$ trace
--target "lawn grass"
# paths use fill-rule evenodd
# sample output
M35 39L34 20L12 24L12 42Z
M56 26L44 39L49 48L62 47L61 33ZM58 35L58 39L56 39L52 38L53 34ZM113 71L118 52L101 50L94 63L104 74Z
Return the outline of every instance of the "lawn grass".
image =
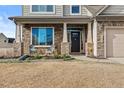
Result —
M124 87L124 65L118 64L107 64L94 62L80 61L74 60L76 61L72 61L54 60L47 60L43 62L43 60L39 61L37 59L37 62L23 63L12 63L8 64L4 63L0 63L0 87L23 87L39 88L46 87L66 87L64 88L71 87L76 87L80 88L89 87Z

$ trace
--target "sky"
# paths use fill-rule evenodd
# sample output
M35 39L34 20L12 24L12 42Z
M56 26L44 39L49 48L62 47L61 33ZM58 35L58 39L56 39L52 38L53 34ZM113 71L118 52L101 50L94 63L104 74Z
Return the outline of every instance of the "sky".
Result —
M20 5L0 5L0 33L2 33L6 35L6 36L11 38L15 38L15 35L16 27L14 22L8 19L8 17L13 16L21 16L22 14L22 10Z

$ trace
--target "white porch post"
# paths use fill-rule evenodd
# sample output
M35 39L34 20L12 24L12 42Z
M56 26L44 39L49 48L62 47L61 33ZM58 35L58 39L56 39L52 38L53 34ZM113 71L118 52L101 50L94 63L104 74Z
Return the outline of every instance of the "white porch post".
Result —
M88 25L88 30L87 37L86 50L86 56L93 56L93 46L92 35L91 22L89 22Z
M21 51L21 44L22 30L22 25L17 23L16 26L16 32L15 37L14 50L14 56L17 57L21 56L22 52Z
M21 38L21 42L23 42L23 35L22 37L23 31L23 25L21 25L21 31L20 29L21 33L20 31Z
M88 43L92 43L92 36L91 27L91 23L88 23L88 32L87 41Z
M97 23L96 19L94 19L93 28L93 46L94 52L94 56L97 57Z
M21 25L20 24L16 24L16 37L15 35L16 41L17 43L21 42Z
M68 42L67 37L67 24L65 22L63 25L63 42Z
M70 47L69 49L69 44L67 36L67 23L63 23L63 39L61 45L61 54L63 55L64 54L69 55L69 51Z

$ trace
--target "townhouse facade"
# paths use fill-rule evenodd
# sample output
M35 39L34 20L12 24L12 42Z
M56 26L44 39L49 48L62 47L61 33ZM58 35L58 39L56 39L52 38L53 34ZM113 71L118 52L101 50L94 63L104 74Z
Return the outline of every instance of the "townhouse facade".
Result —
M26 54L30 55L31 53L31 49L34 48L38 54L45 54L48 49L55 50L60 54L68 54L66 55L77 54L92 57L100 58L117 57L124 57L124 53L121 51L124 51L124 19L124 6L118 5L110 5L106 6L102 5L23 5L22 8L22 16L19 16L9 17L9 19L15 22L16 26L16 45L15 47L17 55L20 56L24 54Z

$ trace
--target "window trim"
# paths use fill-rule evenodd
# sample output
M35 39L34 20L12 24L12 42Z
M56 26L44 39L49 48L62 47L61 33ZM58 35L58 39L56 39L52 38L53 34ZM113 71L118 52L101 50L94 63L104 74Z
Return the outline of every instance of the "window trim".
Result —
M40 12L42 11L37 12L33 12L32 9L32 5L30 5L30 13L39 14L55 14L55 8L56 8L54 4L53 6L53 12Z
M35 47L50 47L54 45L54 35L55 37L54 32L54 27L31 27L31 46L32 44L32 28L52 28L53 30L53 41L52 45L32 45Z
M79 6L79 13L72 13L72 6L73 6L75 5L70 5L70 15L81 15L81 5L77 5Z

